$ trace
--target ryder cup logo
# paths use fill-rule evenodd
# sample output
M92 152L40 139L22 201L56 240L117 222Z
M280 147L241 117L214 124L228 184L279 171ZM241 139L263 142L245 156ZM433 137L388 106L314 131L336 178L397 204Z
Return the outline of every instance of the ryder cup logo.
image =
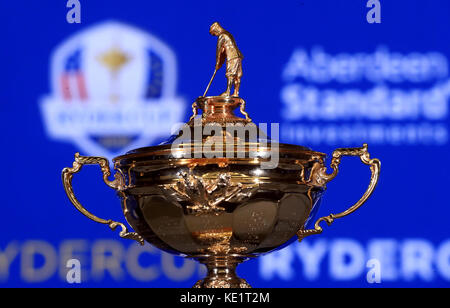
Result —
M160 137L169 135L172 126L182 120L184 113L184 102L176 96L176 62L175 55L166 45L156 38L135 28L120 23L108 22L91 28L73 36L56 49L52 56L51 65L51 83L52 93L43 99L41 106L43 116L49 136L55 139L72 141L87 155L99 155L111 158L131 149L149 145Z

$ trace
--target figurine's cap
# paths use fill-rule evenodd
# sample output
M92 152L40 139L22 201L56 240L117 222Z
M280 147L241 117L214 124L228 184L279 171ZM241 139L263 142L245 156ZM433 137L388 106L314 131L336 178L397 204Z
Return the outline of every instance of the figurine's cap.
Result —
M214 30L219 30L217 31L223 30L223 29L219 23L218 22L214 22L211 26L210 28L210 32Z

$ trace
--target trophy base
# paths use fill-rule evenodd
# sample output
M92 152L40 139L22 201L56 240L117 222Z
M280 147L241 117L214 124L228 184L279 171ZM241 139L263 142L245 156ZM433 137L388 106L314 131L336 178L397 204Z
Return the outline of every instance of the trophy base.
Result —
M205 255L203 256L194 256L192 257L207 267L207 276L203 279L198 281L192 288L251 288L251 286L243 279L237 276L236 271L237 265L249 259L249 256L236 255L214 256Z

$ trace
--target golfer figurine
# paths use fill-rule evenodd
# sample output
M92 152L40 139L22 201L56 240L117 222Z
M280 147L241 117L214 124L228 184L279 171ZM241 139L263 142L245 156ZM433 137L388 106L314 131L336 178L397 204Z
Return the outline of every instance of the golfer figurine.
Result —
M243 56L238 47L233 37L230 33L220 26L220 25L217 21L210 26L210 34L218 37L216 53L216 64L214 73L203 96L204 98L217 72L222 66L226 59L226 68L227 88L225 92L220 95L222 96L230 96L232 87L234 84L234 91L233 96L237 97L239 96L240 80L242 76L242 62Z

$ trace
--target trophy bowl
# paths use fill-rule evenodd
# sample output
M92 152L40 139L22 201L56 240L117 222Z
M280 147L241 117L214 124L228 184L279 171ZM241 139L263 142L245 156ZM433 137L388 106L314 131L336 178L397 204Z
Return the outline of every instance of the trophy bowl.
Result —
M338 149L333 152L331 164L333 172L327 173L324 163L326 155L301 146L258 141L254 142L228 137L225 131L223 136L216 140L215 149L221 149L222 156L215 150L215 157L206 158L205 147L209 137L178 144L171 143L134 150L113 159L115 171L114 181L109 180L111 173L107 159L100 157L86 157L76 154L73 168L64 168L63 180L66 191L73 204L84 214L95 221L108 225L113 229L121 225L120 237L138 240L142 245L145 241L167 252L196 259L208 267L208 276L197 283L195 287L250 287L246 281L236 276L235 269L238 263L285 246L297 238L300 240L309 235L321 233L320 221L325 221L329 224L336 219L350 214L362 205L371 194L378 180L380 164L378 159L370 159L367 147ZM372 172L369 186L362 198L345 212L320 218L315 224L314 229L306 230L305 226L317 210L319 202L328 182L336 176L342 156L358 156L364 164L369 165ZM87 211L76 199L71 185L73 174L77 173L85 164L97 164L101 167L105 183L116 190L120 198L125 218L136 232L129 232L124 224L98 218ZM200 100L204 109L201 120L196 127L195 120L186 125L188 130L203 129L213 120L223 128L224 123L250 122L246 119L234 117L232 107L237 107L236 102L244 102L239 98L209 97ZM274 154L275 145L279 156L275 167L264 169L261 164L268 161L268 153ZM227 155L226 148L231 143L233 147L232 155ZM241 152L234 149L237 144Z
M136 149L113 159L115 172L114 179L110 180L111 173L108 160L102 157L87 157L76 154L72 168L65 168L62 173L63 183L68 197L78 210L92 220L107 225L112 229L121 226L120 237L136 240L143 245L145 241L164 251L196 260L206 265L208 271L206 277L196 283L194 287L219 288L241 288L250 287L248 283L236 275L236 267L239 263L283 247L298 239L323 232L320 224L323 220L328 224L357 210L371 195L378 181L380 166L379 160L370 158L366 144L358 148L341 148L333 152L330 165L333 172L328 173L325 163L326 155L302 146L277 143L257 128L245 111L245 102L242 98L225 93L221 96L199 97L193 105L193 115L177 134L161 145ZM368 188L360 200L343 212L319 218L311 230L305 227L316 213L327 183L336 177L342 156L358 156L362 162L370 167L371 177ZM125 218L135 232L130 232L123 223L102 219L92 214L82 206L75 196L72 186L72 178L83 166L96 163L101 167L104 182L117 191ZM238 107L244 117L235 116L235 111Z

